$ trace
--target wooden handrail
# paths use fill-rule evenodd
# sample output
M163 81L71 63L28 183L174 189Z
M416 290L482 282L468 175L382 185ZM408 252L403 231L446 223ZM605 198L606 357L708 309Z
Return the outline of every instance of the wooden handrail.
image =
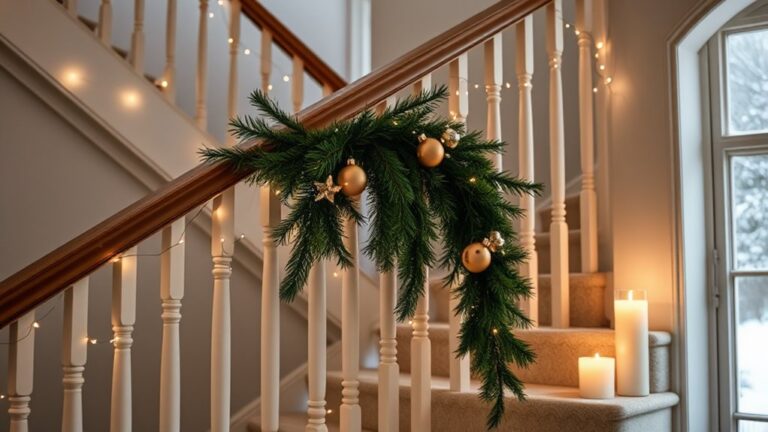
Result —
M305 69L308 73L322 85L326 85L335 91L347 85L346 81L321 59L294 34L263 6L255 0L243 0L241 4L243 13L256 25L263 31L267 30L271 32L273 41L291 57L297 57L303 60Z
M139 200L1 282L0 287L0 328L9 324L80 279L88 275L129 247L133 246L240 181L251 173L247 171L235 172L225 163L200 165ZM517 0L499 2L432 39L387 65L343 88L300 112L299 119L309 127L319 127L337 119L348 118L390 96L545 5L550 0ZM247 142L240 145L247 147L258 146L262 142Z

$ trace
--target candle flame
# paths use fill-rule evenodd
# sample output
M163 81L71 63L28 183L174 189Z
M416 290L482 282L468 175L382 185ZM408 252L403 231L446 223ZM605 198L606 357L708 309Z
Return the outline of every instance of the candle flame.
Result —
M629 290L628 293L628 300L633 300L633 290Z
M600 354L599 353L595 353L595 358L600 358Z

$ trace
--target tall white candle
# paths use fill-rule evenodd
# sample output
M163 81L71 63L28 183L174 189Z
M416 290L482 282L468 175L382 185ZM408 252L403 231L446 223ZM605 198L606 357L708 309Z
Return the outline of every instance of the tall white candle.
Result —
M615 321L615 336L617 371L617 391L620 396L647 396L649 392L649 348L648 325L648 304L644 291L636 290L618 291L614 305Z
M580 397L590 399L609 399L615 397L615 359L608 357L601 357L598 352L594 357L579 357L579 391Z

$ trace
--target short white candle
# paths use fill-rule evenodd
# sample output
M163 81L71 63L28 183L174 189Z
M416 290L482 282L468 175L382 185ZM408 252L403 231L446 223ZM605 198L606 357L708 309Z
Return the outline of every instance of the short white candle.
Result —
M615 397L615 359L608 357L600 357L599 353L592 357L579 357L579 391L580 397L590 399L609 399Z
M649 347L648 324L648 304L643 290L619 291L614 305L615 319L615 338L617 369L617 394L624 396L647 396L649 392Z

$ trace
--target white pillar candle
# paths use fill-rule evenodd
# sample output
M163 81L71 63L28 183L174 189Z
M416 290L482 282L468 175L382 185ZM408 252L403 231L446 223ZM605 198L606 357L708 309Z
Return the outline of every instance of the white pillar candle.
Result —
M618 291L614 305L615 321L615 339L617 366L617 394L624 396L647 396L649 392L649 348L648 325L648 304L644 291L636 290Z
M615 397L615 369L616 363L614 358L606 357L600 357L599 353L592 357L579 357L579 391L580 397L590 399L609 399Z

